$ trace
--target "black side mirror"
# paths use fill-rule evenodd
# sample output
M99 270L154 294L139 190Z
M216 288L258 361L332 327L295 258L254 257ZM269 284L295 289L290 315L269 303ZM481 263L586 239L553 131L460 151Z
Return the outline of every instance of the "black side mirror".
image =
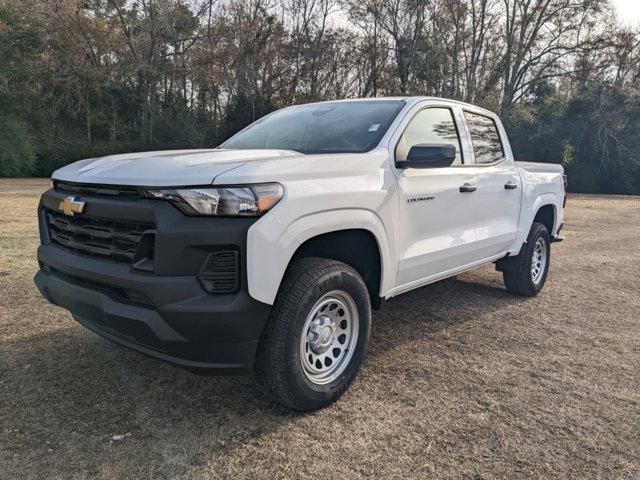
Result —
M445 168L451 166L455 160L456 156L456 147L452 144L418 144L411 147L405 161L396 162L397 167L402 168Z

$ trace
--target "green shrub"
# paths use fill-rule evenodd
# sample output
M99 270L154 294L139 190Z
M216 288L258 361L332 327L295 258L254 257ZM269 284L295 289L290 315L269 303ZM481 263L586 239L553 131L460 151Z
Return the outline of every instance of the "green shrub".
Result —
M35 153L33 137L27 125L14 117L6 117L0 117L0 177L25 177L33 175L35 162Z

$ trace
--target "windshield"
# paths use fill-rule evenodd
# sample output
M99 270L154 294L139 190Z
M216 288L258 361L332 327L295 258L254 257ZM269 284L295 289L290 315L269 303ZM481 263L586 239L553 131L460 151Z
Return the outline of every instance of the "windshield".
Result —
M366 152L376 146L395 117L405 104L400 100L379 100L377 101L333 102L292 107L279 110L262 118L224 142L219 148L230 149L277 149L292 150L306 154L319 153L333 153Z

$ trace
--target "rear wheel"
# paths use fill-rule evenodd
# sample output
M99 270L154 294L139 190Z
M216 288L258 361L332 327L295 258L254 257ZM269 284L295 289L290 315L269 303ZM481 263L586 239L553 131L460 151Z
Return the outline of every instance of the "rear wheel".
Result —
M259 345L254 368L256 382L269 397L288 408L304 411L316 410L330 404L339 398L353 381L365 356L369 333L371 314L370 300L366 286L358 273L346 264L331 260L316 258L304 258L293 262L284 279Z
M535 222L532 227L519 255L502 262L501 267L505 284L508 291L515 294L525 296L535 296L543 287L546 281L550 260L550 238L549 233L545 225Z

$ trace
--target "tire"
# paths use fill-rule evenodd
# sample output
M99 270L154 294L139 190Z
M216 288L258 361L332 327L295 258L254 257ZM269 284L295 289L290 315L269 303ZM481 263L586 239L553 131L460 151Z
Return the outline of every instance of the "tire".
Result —
M502 266L504 282L508 291L516 295L532 297L536 296L543 287L546 281L550 262L550 236L546 226L538 222L534 222L527 238L518 256L506 260ZM536 261L534 265L534 254Z
M303 258L294 261L287 271L259 344L254 365L254 378L261 391L276 402L288 408L306 412L316 410L335 402L351 385L365 357L369 336L371 317L371 306L367 288L359 274L351 267L338 261L316 258Z

